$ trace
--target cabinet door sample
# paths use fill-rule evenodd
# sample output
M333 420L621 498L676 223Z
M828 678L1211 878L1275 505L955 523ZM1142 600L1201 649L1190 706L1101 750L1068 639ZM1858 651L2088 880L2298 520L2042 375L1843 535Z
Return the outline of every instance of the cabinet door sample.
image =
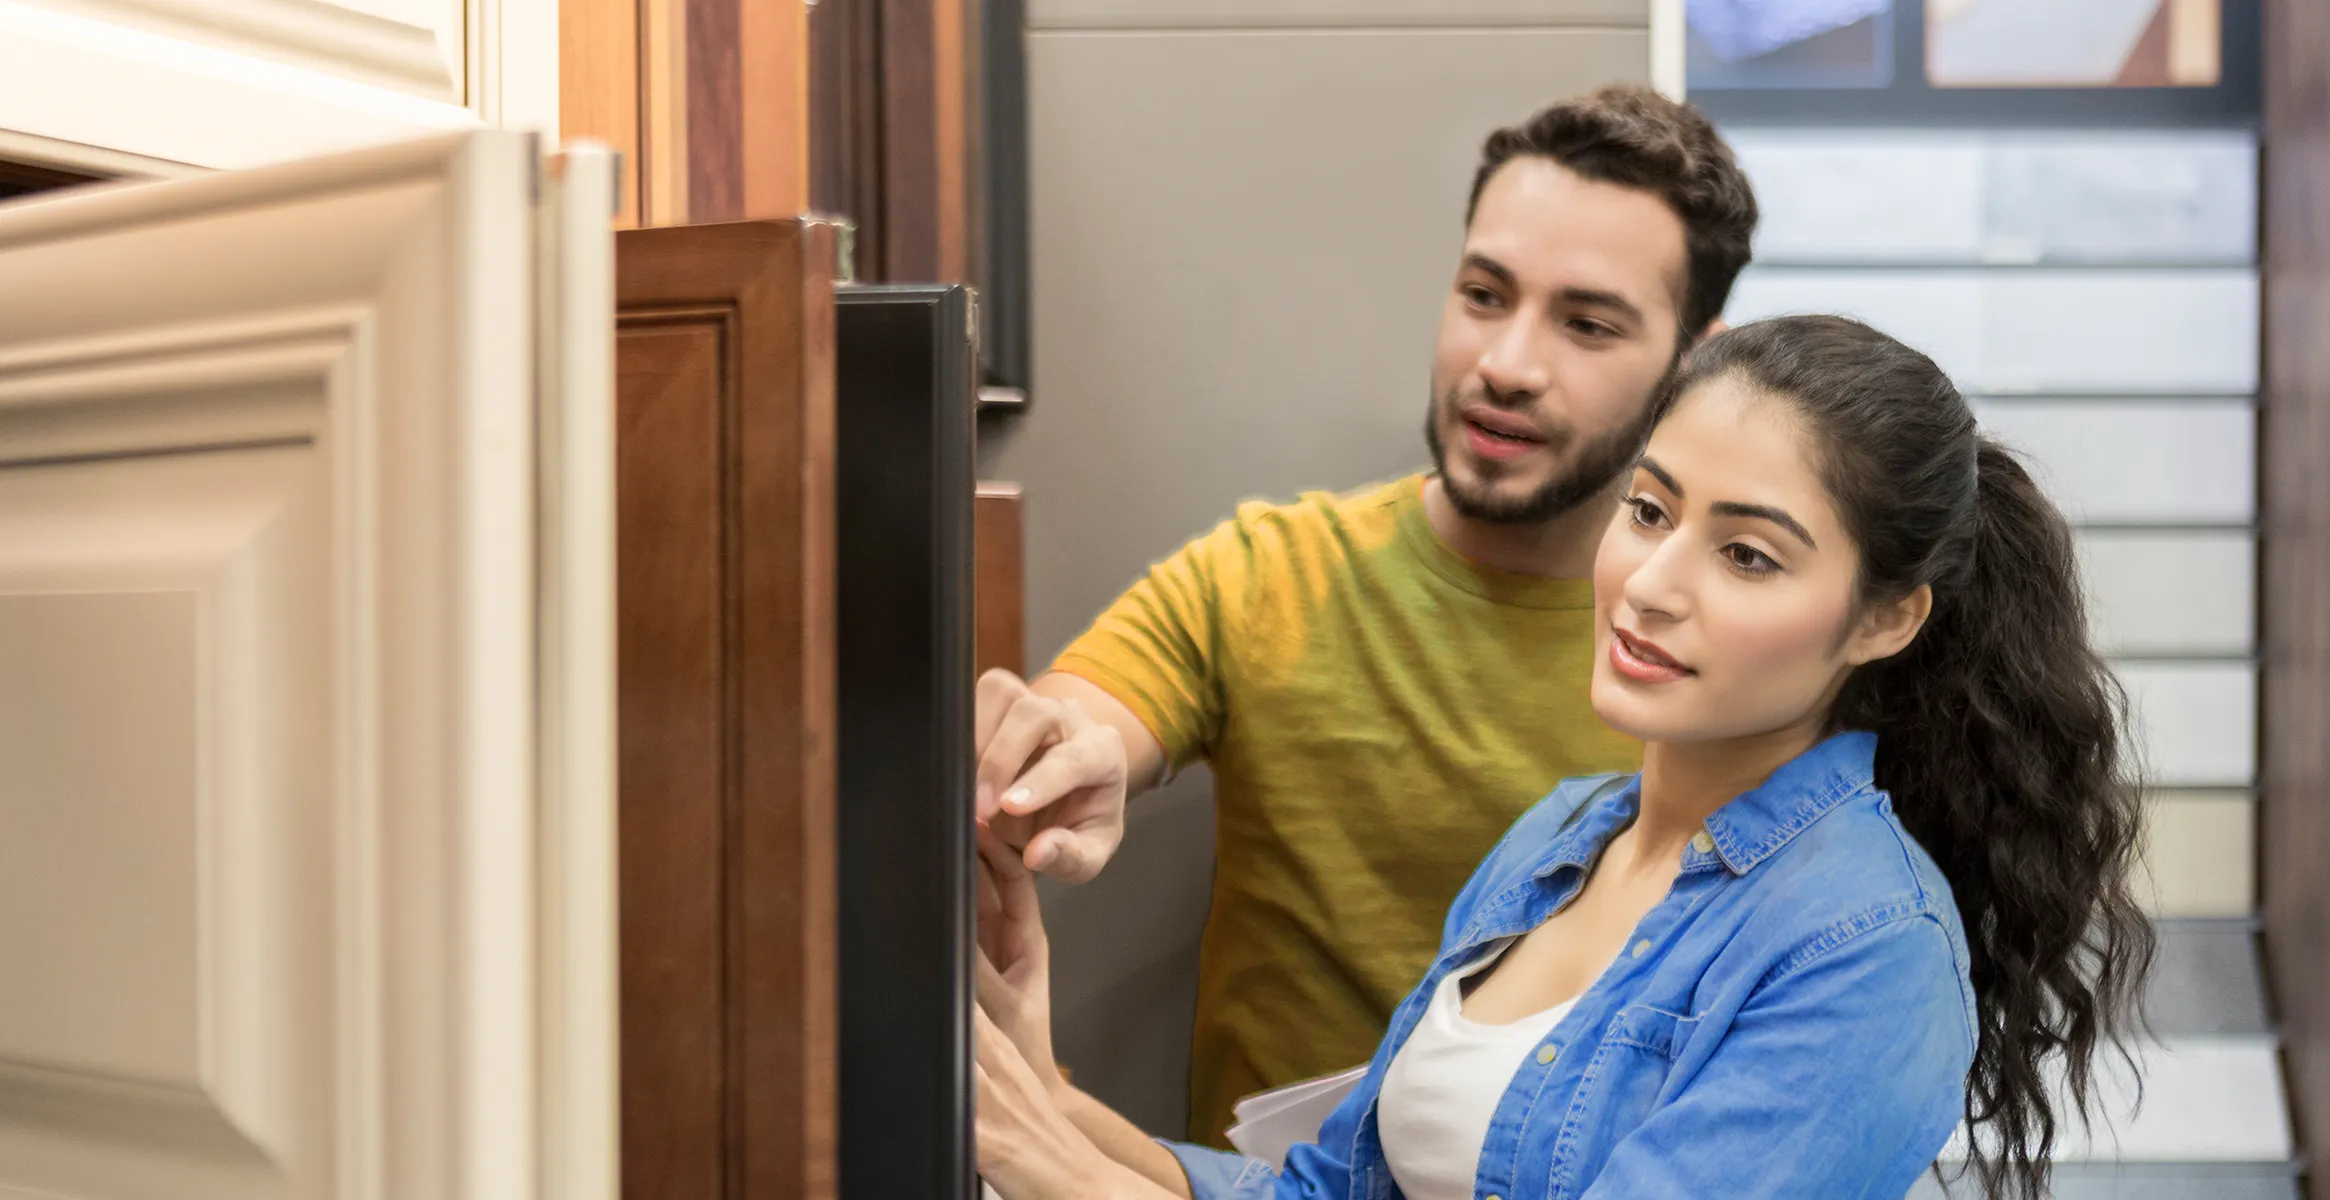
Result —
M558 120L557 0L0 0L0 146L8 156L51 160L104 172L253 166L482 125L555 134Z
M833 320L831 227L794 220L628 230L618 234L616 362L624 1194L633 1197L831 1197L835 1167L835 705Z
M247 172L81 193L0 208L0 762L0 1009L0 1193L92 1200L164 1195L200 1200L325 1200L348 1196L611 1200L611 1171L588 1152L612 1126L612 992L610 779L592 764L608 742L607 581L583 552L610 539L605 474L587 460L603 436L611 306L604 215L613 169L604 155L571 155L547 179L529 137L482 131Z

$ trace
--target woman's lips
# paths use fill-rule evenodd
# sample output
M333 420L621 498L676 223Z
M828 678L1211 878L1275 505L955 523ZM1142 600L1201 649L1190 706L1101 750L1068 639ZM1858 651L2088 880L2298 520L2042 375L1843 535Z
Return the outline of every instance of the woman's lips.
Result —
M1631 636L1624 631L1614 627L1609 655L1613 668L1623 676L1638 682L1653 684L1671 682L1693 674L1654 644Z

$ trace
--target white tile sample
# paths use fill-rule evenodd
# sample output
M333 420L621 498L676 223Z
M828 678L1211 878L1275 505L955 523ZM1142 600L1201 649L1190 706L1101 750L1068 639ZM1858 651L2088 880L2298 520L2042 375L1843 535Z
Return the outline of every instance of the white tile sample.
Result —
M1756 189L1760 211L1755 260L1766 266L1842 264L2252 264L2256 256L2257 154L2254 134L2243 130L2077 131L1835 129L1727 126L1726 137Z
M2273 1037L2248 1035L2194 1035L2138 1043L2133 1072L2112 1053L2100 1053L2097 1059L2097 1087L2104 1116L2093 1130L2082 1130L2076 1118L2060 1123L2054 1159L2059 1162L2283 1163L2294 1151ZM1963 1128L1943 1153L1945 1163L1964 1159ZM2058 1097L2060 1121L2068 1096Z
M2134 263L2161 261L2238 264L2254 263L2257 246L2258 159L2255 135L2245 130L2007 133L1992 135L1984 200L1984 260L2009 260L2021 256L2052 262L2076 261Z
M2150 781L2157 787L2247 787L2254 783L2257 751L2256 668L2247 662L2117 662L2114 670L2129 694L2139 748Z
M2083 1135L2074 1122L2056 1151L2058 1161L2286 1161L2294 1151L2273 1037L2235 1035L2178 1037L2140 1047L2136 1073L2116 1067L2100 1072L2106 1111L2119 1114L2108 1127ZM2143 1101L2138 1105L2135 1084L2141 1078Z
M1740 279L1725 313L1732 324L1788 313L1834 313L1858 317L1932 356L1967 391L1996 394L2249 395L2257 389L2259 299L2255 271L2247 268L2018 268L1882 269L1751 267Z
M2105 653L2128 655L2246 654L2254 650L2256 542L2247 531L2085 530L2078 535L2077 546L2089 599L2091 637Z
M1976 132L1745 129L1725 133L1756 191L1759 211L1755 261L1769 265L1848 262L1975 262L1982 246L1986 149L1983 135Z
M1976 398L1975 409L1987 433L2022 453L2046 490L2076 523L2245 525L2254 518L2256 499L2255 409L2247 401L2215 399L2164 401L2051 401L2016 398Z

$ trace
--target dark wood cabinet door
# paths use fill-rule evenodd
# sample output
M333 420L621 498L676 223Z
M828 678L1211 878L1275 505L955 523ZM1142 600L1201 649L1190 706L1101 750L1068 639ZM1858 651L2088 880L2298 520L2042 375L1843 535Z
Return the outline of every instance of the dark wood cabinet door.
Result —
M799 220L628 230L617 235L617 408L619 787L623 1193L627 1200L829 1200L835 1193L836 1079L833 266L831 227Z

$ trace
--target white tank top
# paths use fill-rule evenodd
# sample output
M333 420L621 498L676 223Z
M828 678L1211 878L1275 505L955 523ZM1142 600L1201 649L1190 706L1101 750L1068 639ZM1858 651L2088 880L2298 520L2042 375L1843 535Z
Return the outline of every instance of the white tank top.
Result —
M1506 1025L1484 1025L1464 1017L1462 981L1492 965L1512 942L1510 938L1477 963L1443 978L1420 1022L1394 1058L1379 1093L1377 1117L1380 1145L1399 1190L1410 1200L1471 1200L1485 1137L1496 1110L1516 1073L1576 1003L1575 999Z

